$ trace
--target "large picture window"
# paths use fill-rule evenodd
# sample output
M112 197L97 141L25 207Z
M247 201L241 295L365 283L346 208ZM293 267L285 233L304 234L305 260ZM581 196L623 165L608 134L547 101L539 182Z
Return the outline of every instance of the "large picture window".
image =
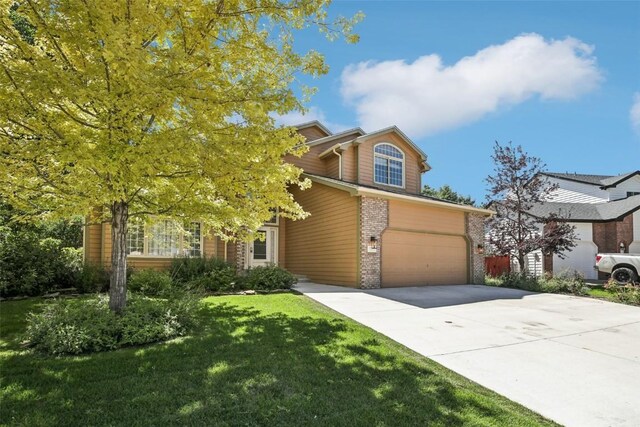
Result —
M403 152L391 144L383 143L377 144L374 148L374 181L375 183L399 187L404 187L404 156Z
M146 226L141 223L130 223L127 241L127 254L134 256L146 256L171 257L179 255L198 256L202 256L202 239L201 224L197 222L193 222L182 229L176 222L169 220L161 220Z

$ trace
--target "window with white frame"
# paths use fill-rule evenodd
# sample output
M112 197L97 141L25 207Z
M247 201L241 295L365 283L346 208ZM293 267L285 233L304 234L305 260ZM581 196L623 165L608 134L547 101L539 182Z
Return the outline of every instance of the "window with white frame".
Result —
M202 256L202 239L201 224L197 222L193 222L184 227L180 227L175 221L169 220L161 220L146 226L142 223L133 222L129 224L129 230L127 240L127 254L134 256L146 256L169 257L180 255L197 256Z
M386 143L381 143L374 146L374 183L400 187L404 187L404 156L403 152L393 145Z

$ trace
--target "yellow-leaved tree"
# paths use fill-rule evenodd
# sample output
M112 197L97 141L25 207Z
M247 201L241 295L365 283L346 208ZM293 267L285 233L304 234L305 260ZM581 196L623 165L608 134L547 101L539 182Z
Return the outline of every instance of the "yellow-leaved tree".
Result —
M119 312L126 304L126 257L127 223L134 218L164 217L203 223L203 231L226 236L241 236L258 228L278 209L281 216L297 219L306 214L286 190L288 185L303 185L299 169L282 161L284 154L300 152L300 138L293 129L276 125L271 115L303 110L303 101L295 95L296 84L304 94L312 91L295 80L298 73L318 76L328 71L321 55L314 51L298 53L293 45L295 31L314 26L331 38L342 35L351 43L358 38L350 32L358 17L327 20L327 0L25 0L0 2L0 145L1 156L0 192L11 204L33 214L60 217L82 214L94 221L110 222L113 245L111 254L110 309Z

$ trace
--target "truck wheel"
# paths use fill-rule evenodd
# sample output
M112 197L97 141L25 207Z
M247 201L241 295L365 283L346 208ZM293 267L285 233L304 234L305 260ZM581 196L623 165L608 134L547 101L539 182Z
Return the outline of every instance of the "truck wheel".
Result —
M620 285L626 285L632 283L636 280L636 273L632 269L625 267L621 267L616 269L612 272L611 276L616 283Z

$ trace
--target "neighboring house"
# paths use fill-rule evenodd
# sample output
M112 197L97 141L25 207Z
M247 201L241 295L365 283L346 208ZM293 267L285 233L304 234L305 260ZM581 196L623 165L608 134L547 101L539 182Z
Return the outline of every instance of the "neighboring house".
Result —
M577 271L587 279L598 279L598 272L594 269L595 255L599 252L613 252L640 253L640 170L628 173L615 176L590 175L570 173L543 173L545 177L558 187L551 195L548 202L534 207L530 212L535 216L545 216L553 212L566 219L576 227L577 245L572 251L564 254L566 258L562 260L559 256L543 257L538 251L528 255L528 266L530 271L540 275L543 271L555 274Z
M315 120L297 127L306 140L309 150L302 157L286 156L284 160L300 166L313 185L304 192L295 187L290 190L295 199L311 216L303 220L295 221L276 217L259 230L266 238L249 242L226 243L215 237L202 236L199 224L195 224L187 238L173 231L169 221L156 224L151 234L133 226L129 238L129 264L136 268L167 266L172 257L189 248L191 255L215 256L233 262L240 269L273 263L320 283L366 288L422 285L484 283L483 243L484 220L492 211L452 203L420 195L422 174L430 170L426 156L398 127L391 127L368 134L358 128L334 134ZM86 257L89 262L110 263L110 234L108 225L87 227L85 238Z

